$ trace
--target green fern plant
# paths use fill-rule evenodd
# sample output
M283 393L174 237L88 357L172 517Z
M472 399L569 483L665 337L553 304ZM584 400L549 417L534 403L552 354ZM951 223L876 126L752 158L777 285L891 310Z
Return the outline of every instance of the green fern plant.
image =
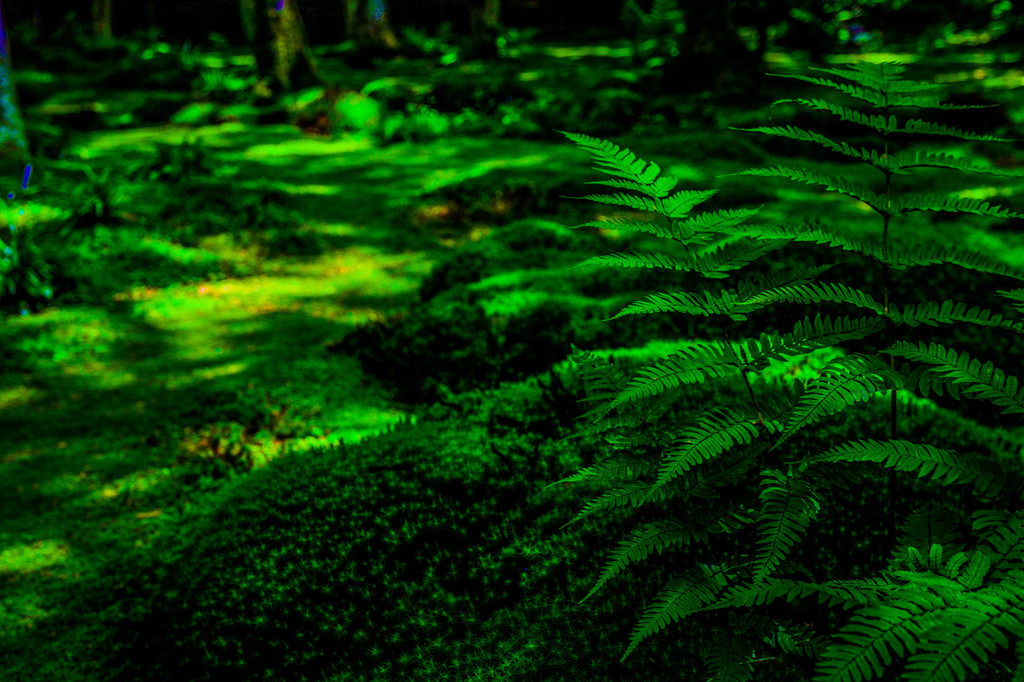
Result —
M890 271L941 263L1024 281L1024 275L973 252L928 241L907 248L888 243L891 220L912 211L941 211L1011 218L1024 217L975 199L897 192L893 179L914 167L932 167L999 175L1020 174L980 167L943 153L890 150L891 135L922 134L992 142L1005 141L913 118L901 122L892 112L906 107L944 109L975 108L941 104L931 85L901 79L901 65L860 63L845 69L816 69L827 76L789 76L837 90L872 107L870 114L820 99L791 100L871 129L882 137L882 149L861 148L792 126L754 128L757 132L810 142L876 168L885 179L878 192L847 178L788 166L747 170L743 174L766 178L781 177L821 186L865 203L882 218L881 243L854 240L817 226L740 225L763 207L687 214L716 191L674 191L678 180L612 142L573 133L561 132L592 155L615 193L576 197L663 216L663 223L620 218L580 225L649 233L679 243L681 255L632 251L592 257L579 264L683 270L700 281L701 290L654 293L626 307L606 322L625 315L667 313L723 318L737 322L775 303L846 305L859 309L850 317L807 316L787 332L772 330L737 339L724 324L721 341L693 341L633 374L574 346L572 355L590 400L600 403L585 414L581 433L602 434L613 455L550 486L589 479L606 480L617 486L586 504L570 523L616 508L664 507L666 518L640 526L617 546L588 598L630 565L678 548L701 558L663 587L637 623L623 661L647 638L684 618L692 619L717 638L704 650L712 681L752 679L750 652L769 647L782 655L809 658L817 682L873 680L903 664L905 680L962 680L991 664L993 652L1014 642L1018 676L1024 669L1024 513L998 509L1020 504L1022 478L975 454L898 438L897 391L987 400L1007 414L1024 414L1024 394L1014 376L961 350L895 339L901 327L956 325L995 327L1021 335L1024 325L991 312L978 302L890 301ZM890 512L888 567L872 577L832 579L818 570L822 548L802 546L814 526L830 515L855 485L880 481L877 471L888 472L888 505L910 490L902 480L974 487L973 493L994 507L973 512L974 549L957 542L955 518L944 508L919 504L900 529ZM882 266L881 291L871 294L847 283L816 281L832 264L746 277L735 286L715 286L753 262L796 241L859 254ZM849 440L817 451L795 446L794 436L826 418L887 393L891 404L888 439L849 433ZM772 381L762 374L770 363L880 335L882 350L837 356L810 380ZM734 381L744 399L681 417L669 409L686 388L706 381ZM816 614L841 621L839 608L856 610L832 638L813 634L792 619L806 600L817 600ZM996 291L1024 313L1024 289Z

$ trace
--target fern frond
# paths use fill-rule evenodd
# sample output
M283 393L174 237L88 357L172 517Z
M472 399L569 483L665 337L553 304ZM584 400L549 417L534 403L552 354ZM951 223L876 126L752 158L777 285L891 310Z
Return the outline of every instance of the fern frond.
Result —
M965 590L971 591L980 588L991 570L992 564L991 558L980 549L970 553L960 552L951 559L947 567L956 580L962 584ZM964 559L962 563L955 560Z
M670 218L681 218L685 216L697 205L702 203L715 194L718 190L696 191L687 191L683 190L661 200L658 212Z
M825 78L795 74L787 74L769 73L770 76L789 78L827 87L839 91L873 106L879 108L883 107L886 103L883 95L870 89L848 84ZM844 72L841 77L848 77Z
M982 532L978 546L991 560L990 575L1004 579L1011 571L1020 569L1024 564L1024 519L1021 512L1010 513L1004 510L978 510L972 516L972 531Z
M825 100L815 98L807 99L799 98L797 99L782 99L774 102L769 106L774 106L784 103L794 103L803 105L815 110L826 111L845 121L869 127L883 134L891 132L898 129L898 121L895 116L890 115L872 114L867 115L853 109L832 103Z
M650 446L661 447L671 439L666 439L666 435L661 433L643 434L633 433L624 435L616 434L605 436L606 443L613 449L633 449ZM615 426L623 426L619 424Z
M892 569L914 568L913 557L910 552L911 549L927 552L935 544L949 548L956 553L964 549L964 545L958 542L957 520L949 510L933 502L928 502L915 509L902 524L897 546L893 551L889 564Z
M663 199L619 193L598 195L586 195L579 197L565 197L575 199L584 199L604 204L619 206L632 209L658 213L671 218L681 218L687 215L692 208L705 201L718 190L698 191L689 191L683 190Z
M633 181L613 179L593 181L589 181L583 184L594 184L610 186L614 188L632 190L643 193L653 198L666 198L678 183L678 179L670 176L661 176L652 182L645 184Z
M937 135L953 137L965 140L999 142L1014 142L1016 139L1003 138L973 133L948 126L918 119L907 119L904 128L899 131L907 133Z
M759 372L768 366L771 360L785 361L791 356L804 354L813 350L817 347L813 343L807 344L801 339L781 335L776 332L762 333L759 339L751 339L741 340L733 343L733 352L739 359L739 366L741 370Z
M630 150L622 148L610 141L581 134L557 130L579 146L589 151L598 165L597 169L606 174L619 177L642 186L651 186L660 175L661 169L656 163L638 159Z
M820 659L829 642L828 637L816 636L812 635L803 630L799 624L789 624L785 632L781 631L774 637L774 643L783 653L810 659Z
M707 342L693 344L641 369L637 374L612 402L611 406L616 407L643 397L649 397L683 384L703 383L705 379L726 376L736 372L728 368L736 366L736 356L730 353L722 342Z
M710 212L706 212L682 221L677 221L675 229L687 235L697 231L703 231L720 232L722 228L737 226L746 219L756 216L763 207L763 205L753 209L726 209Z
M903 440L892 440L880 442L872 439L843 442L816 456L805 458L796 462L801 471L814 464L826 462L867 461L880 463L886 467L901 471L913 472L920 478L930 477L944 485L974 483L977 489L977 495L993 496L1001 490L1004 482L1000 470L975 458L927 444L914 443Z
M694 191L680 191L670 195L678 181L671 177L660 177L661 169L656 163L637 158L632 152L609 141L580 134L558 131L580 146L589 151L598 164L598 169L605 173L623 179L611 181L594 181L587 184L604 184L619 188L639 191L646 196L638 196L623 194L589 195L571 198L587 199L595 202L660 213L671 218L682 218L694 207L716 194L718 190Z
M830 605L865 605L876 604L898 587L887 575L880 577L846 580L832 580L814 586L820 594L826 596L828 601L818 598L821 602Z
M597 435L609 430L621 427L634 428L643 423L645 418L636 414L625 414L614 417L607 417L607 413L610 409L606 403L592 409L576 419L592 421L589 425L579 427L577 432L561 439L562 442L574 439L580 439ZM619 391L606 394L595 394L589 398L580 400L601 400L614 397Z
M620 193L613 194L588 195L573 197L564 197L571 199L589 200L598 203L618 206L635 210L649 211L657 213L661 212L661 205L658 200L651 197Z
M692 271L698 268L692 263L683 263L659 253L652 253L629 251L591 257L574 266L570 269L588 266L600 265L627 268L661 268L679 271Z
M702 273L705 277L712 279L722 279L728 277L727 271L737 270L754 261L771 251L776 250L790 243L789 239L783 239L767 241L757 241L756 239L744 238L700 254L695 260L695 269Z
M888 576L849 580L838 580L817 583L774 577L769 577L757 585L746 583L735 585L726 589L718 601L708 609L760 606L782 600L791 603L809 596L816 596L819 602L829 607L879 604L883 598L898 587Z
M630 644L619 662L623 662L644 639L664 629L669 623L681 620L714 602L717 595L727 583L727 575L736 568L701 565L698 570L694 569L686 572L681 576L670 581L656 596L652 605L648 607L633 631Z
M997 290L996 293L1002 297L1014 301L1013 306L1019 313L1024 313L1024 289L1016 289L1014 290Z
M905 80L895 77L907 70L901 64L894 62L876 63L859 62L842 69L810 66L810 70L828 74L855 82L856 86L824 79L790 74L769 74L777 77L792 78L826 86L844 93L880 109L886 107L891 108L900 107L946 109L962 109L985 108L989 105L953 105L940 103L939 86L929 83Z
M902 659L906 653L916 651L923 627L921 621L946 605L942 599L927 591L905 593L898 602L875 605L862 608L838 633L837 638L843 639L846 643L834 641L824 652L824 660L817 665L815 682L835 682L846 679L855 682L882 676L883 672L893 663L894 657Z
M867 61L848 65L844 68L816 67L808 67L813 71L824 73L846 79L868 88L886 92L895 91L896 86L901 84L913 91L926 91L934 89L936 86L924 83L917 83L895 78L906 71L906 67L896 62L872 63Z
M705 244L713 239L716 228L727 228L736 226L748 218L756 215L761 207L754 209L733 209L708 212L682 219L674 219L667 225L663 222L650 222L618 217L609 217L599 221L591 221L577 225L568 226L572 229L584 227L592 227L651 234L685 244ZM709 232L712 234L701 234L701 232Z
M630 381L630 375L622 368L613 363L610 358L603 359L593 353L581 351L571 343L572 352L568 358L578 367L579 380L583 383L587 396L577 402L598 402L612 399L622 391ZM646 421L653 421L672 405L667 401L654 401L651 410L637 418L633 415L621 415L616 423L608 422L613 426L625 426L634 427ZM607 405L600 405L577 418L577 420L602 420L612 408ZM568 436L562 441L576 436ZM665 396L670 399L677 396Z
M859 318L841 317L834 322L828 317L822 318L819 312L812 323L808 317L796 323L792 331L783 337L783 345L790 347L798 344L808 352L821 348L837 345L843 341L854 340L865 338L884 329L884 321L877 317L865 317Z
M800 141L812 142L822 147L842 154L847 157L865 161L877 167L887 167L887 162L877 150L861 148L857 149L845 142L833 140L819 133L789 126L766 126L768 127L744 128L731 127L729 129L746 132L756 132L783 137ZM886 123L882 116L874 116L869 118L864 116L864 125L877 125L885 127ZM745 171L718 176L723 177L731 175L753 174ZM895 125L895 118L891 116L889 124ZM780 100L784 102L796 100ZM877 118L882 121L873 120Z
M877 356L850 355L835 359L823 368L817 378L808 383L784 430L771 449L777 448L800 429L857 402L864 401L880 390L903 388L902 377L887 366Z
M789 603L794 603L799 599L818 594L818 585L809 582L784 578L768 577L755 585L747 582L732 585L723 591L719 599L712 605L707 606L707 610L757 606L768 604L779 600L783 600Z
M771 302L773 293L784 291L791 287L800 287L808 284L833 266L833 264L823 264L809 268L802 268L773 273L767 276L756 274L740 283L737 287L737 299L744 304L757 304L760 308Z
M917 304L907 304L897 313L891 313L900 323L915 327L922 323L935 327L940 323L952 323L967 322L981 326L999 327L1018 333L1024 333L1024 324L1004 319L1001 315L993 313L988 310L982 310L977 306L967 309L967 303L948 300L941 303L930 301Z
M784 177L807 184L824 186L826 190L836 191L866 203L880 212L885 206L884 197L861 185L848 182L844 179L833 175L784 166L757 168L724 175L719 177L725 177L731 175L748 175L760 177Z
M712 636L712 642L706 646L705 653L702 657L712 675L709 682L749 682L752 678L752 668L747 659L752 647L752 643L748 638L738 635L733 631L720 628L714 628Z
M937 366L929 368L932 373L940 375L950 388L957 384L965 384L964 393L976 398L988 400L994 404L1003 408L1003 414L1024 413L1024 392L1018 390L1018 381L1016 377L1006 375L1001 369L995 368L992 362L981 363L978 359L972 360L966 352L959 353L931 341L926 347L923 341L916 345L906 341L898 341L894 345L879 351L886 353ZM953 398L960 398L951 390Z
M604 569L597 582L586 596L580 600L581 604L592 596L611 579L627 568L631 564L646 560L653 553L662 554L668 549L709 541L709 533L733 532L734 528L730 525L718 524L712 514L698 512L685 522L674 520L666 520L646 524L632 532L630 537L619 542L619 546L610 553Z
M963 212L1003 218L1024 218L1024 214L1015 213L1001 207L995 206L979 199L969 199L961 197L947 196L942 196L930 193L925 194L908 192L900 196L891 198L890 209L891 213L900 213L916 211L934 211Z
M659 468L657 480L647 493L652 496L659 490L677 476L687 471L693 466L714 458L721 453L738 444L747 445L758 435L757 423L748 412L741 413L727 407L718 407L704 413L695 424L685 430L675 442L678 447L665 455Z
M747 236L760 239L783 238L798 242L825 244L831 247L839 247L843 250L861 254L881 262L882 258L880 246L846 238L820 228L808 228L802 225L753 225L734 228L730 227L719 230L731 234L743 234Z
M825 301L840 303L847 303L882 314L882 307L868 294L857 289L852 288L842 283L830 282L823 283L812 283L798 286L778 287L742 300L743 303L755 304L779 301L807 303L814 303Z
M873 354L835 358L812 380L758 385L757 410L725 407L654 422L689 385L746 371L760 372L771 362L878 333L894 323L911 326L967 323L1024 333L1024 324L979 307L951 301L885 306L854 286L815 281L830 265L766 276L752 276L731 289L655 293L631 303L605 322L629 314L668 313L726 317L738 322L773 303L846 303L873 313L870 317L802 320L789 335L772 331L736 342L689 344L629 376L593 365L586 373L594 391L587 398L605 402L590 433L601 432L609 447L626 451L561 481L655 475L653 484L631 479L589 502L566 526L596 512L671 500L680 517L643 525L618 544L586 599L630 565L671 547L708 542L709 533L730 533L757 522L756 551L732 568L703 565L664 586L636 626L622 661L648 636L693 613L814 597L831 605L858 606L860 610L826 649L815 679L858 682L886 673L897 659L909 658L907 679L961 680L1010 639L1024 637L1024 519L1017 515L975 514L975 526L986 534L976 550L968 551L951 535L954 529L936 508L914 513L881 579L813 583L809 568L787 558L820 511L819 497L826 491L851 490L851 482L874 463L946 485L971 483L982 497L1017 495L1004 472L970 454L902 440L852 440L786 463L785 472L764 466L765 454L779 447L801 429L884 390L900 389L970 394L1024 415L1024 391L998 368L935 344L897 342L882 352L926 365L894 369ZM651 233L686 245L685 256L629 251L590 258L580 264L687 271L720 281L769 252L795 242L813 242L852 251L894 269L942 263L1024 280L1024 274L972 252L925 243L902 247L856 241L818 229L740 224L758 211L724 211L689 217L689 212L716 192L676 191L677 179L661 175L661 168L606 140L562 133L592 154L608 179L591 182L616 191L581 198L666 216L662 224L630 221L585 224ZM914 118L891 116L893 108L973 109L940 103L936 86L899 78L907 69L898 63L862 64L817 70L824 76L782 75L831 88L874 106L867 114L817 98L779 100L819 110L883 134L926 134L981 141L1008 141ZM978 200L952 196L877 193L842 176L777 165L729 174L785 178L844 194L865 203L886 218L913 211L930 210L1024 219L1024 215ZM983 174L1024 177L1024 172L991 170L949 155L925 152L881 153L794 126L735 128L814 144L881 169L887 176L918 167L948 168ZM737 627L733 618L730 638L708 648L719 677L748 678L744 651L758 627ZM727 489L733 496L726 514L683 502L699 497L719 503ZM756 465L762 474L758 506L743 478ZM803 639L779 645L814 654L822 649ZM1024 291L998 291L1024 311ZM738 239L719 241L712 234L735 235ZM759 434L779 434L770 445Z
M1024 273L1006 266L978 252L953 247L924 243L920 243L908 248L890 246L888 259L880 259L881 262L888 262L890 266L896 269L903 269L909 266L940 264L952 264L971 270L999 275L1024 281Z
M980 671L979 662L986 663L993 652L1010 644L1006 632L1016 639L1024 638L1024 622L1021 615L1021 604L1024 599L1024 584L1013 581L1006 581L987 589L963 594L960 603L940 611L938 624L928 628L916 651L909 659L905 668L904 679L919 682L950 679L966 679L967 669L976 674Z
M633 450L646 445L660 446L673 436L673 430L655 430L641 431L642 427L654 425L664 413L678 401L682 388L666 391L649 400L643 399L643 404L634 403L629 410L625 410L612 417L605 416L612 409L609 402L595 408L581 418L591 418L596 414L596 422L584 428L587 435L595 435L605 432L612 431L615 435L603 435L605 442L611 447L617 449L627 448ZM622 392L619 390L614 393L595 395L593 399L612 399ZM622 436L618 432L624 432L630 435Z
M906 150L890 155L889 162L893 168L905 169L920 167L946 168L987 175L1013 177L1024 177L1024 170L1006 169L978 166L965 159L955 157L944 153L916 150Z
M815 519L820 508L820 503L814 490L803 480L791 478L779 471L765 470L760 495L762 503L762 513L759 519L759 546L753 583L755 587L766 579L798 541L801 533Z
M629 478L638 478L657 469L657 462L648 458L630 455L621 455L623 456L612 457L597 464L583 468L569 476L546 486L544 489L567 483L573 483L595 478L600 479Z
M636 508L649 501L660 502L685 494L685 492L660 486L655 490L651 484L635 481L625 483L622 487L608 491L588 502L580 512L572 519L561 526L560 530L589 516L600 511L618 508L629 507Z
M569 358L576 367L588 397L582 401L592 401L615 396L628 382L628 377L625 372L608 360L602 359L592 352L582 350L570 343L571 351ZM598 406L579 419L593 419L598 412L603 417L611 408Z
M725 289L718 296L708 291L702 292L704 300L700 301L700 294L688 292L666 292L651 294L619 311L616 315L603 321L607 322L629 314L647 314L671 312L706 316L717 315L727 316L736 321L742 321L746 319L745 313L757 308L747 303L737 302L733 293Z
M601 221L591 221L577 225L568 226L572 229L587 227L594 227L600 229L647 233L663 238L676 240L685 243L704 243L711 239L714 235L698 235L695 239L692 235L682 236L682 231L661 221L653 222L647 222L640 220L617 217L609 217Z

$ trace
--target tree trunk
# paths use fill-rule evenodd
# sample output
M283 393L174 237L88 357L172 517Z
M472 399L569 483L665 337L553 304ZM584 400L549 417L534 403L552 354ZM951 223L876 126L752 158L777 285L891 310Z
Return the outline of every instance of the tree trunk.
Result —
M95 38L102 40L109 40L112 36L112 4L113 0L92 0L91 7L91 14L93 33Z
M345 9L346 19L345 36L347 40L354 40L359 43L375 45L395 49L400 45L391 25L389 9L386 0L345 0Z
M151 31L158 27L156 16L156 0L146 0L145 10L146 22L146 28Z
M474 57L489 59L495 59L500 56L497 41L503 31L500 24L501 0L469 0L469 19L470 35L472 47L471 51Z
M16 173L20 179L24 173L25 167L31 164L31 156L23 120L19 110L9 51L9 44L2 6L0 6L0 175L6 179L9 174Z
M729 86L738 87L745 81L753 82L760 66L755 64L756 55L748 51L744 42L739 36L732 19L730 0L723 2L694 2L686 6L686 31L684 43L680 45L680 54L667 62L663 71L664 85L678 92L720 91Z
M345 28L344 35L346 40L355 40L357 32L357 25L360 14L359 10L361 4L365 8L365 0L344 0L345 22Z
M255 44L257 35L256 20L255 16L256 12L256 6L254 0L239 0L239 9L243 32L246 43L251 46Z
M325 84L319 75L314 58L308 47L304 28L296 0L254 0L252 49L256 60L260 94L272 96L297 89ZM245 13L245 0L241 1L243 24Z

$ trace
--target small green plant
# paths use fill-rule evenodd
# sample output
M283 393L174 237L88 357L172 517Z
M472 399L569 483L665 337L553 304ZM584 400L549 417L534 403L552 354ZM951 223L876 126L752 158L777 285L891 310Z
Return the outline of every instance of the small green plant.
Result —
M233 419L221 419L198 428L186 427L174 465L191 467L197 477L217 479L235 474L246 473L285 452L290 441L315 434L304 417L289 414L289 404L277 405L269 391L263 392L263 401L257 401L249 391L239 393Z
M215 177L221 175L223 169L210 154L204 144L197 138L183 138L180 144L156 142L156 158L149 162L138 165L128 175L136 180L170 182L175 183L200 177Z
M671 58L679 55L678 44L685 30L684 14L678 5L678 0L654 0L650 11L644 11L635 0L628 0L623 5L620 17L625 27L633 36L633 61L636 66L643 69L652 69L662 65L667 57Z
M422 141L428 141L445 136L452 127L452 120L444 114L426 105L414 103L408 103L404 113L394 112L384 116L375 130L378 137L386 144L397 142Z
M180 195L169 197L170 201L159 210L159 227L174 241L186 246L195 246L202 237L220 234L230 234L238 246L265 249L267 244L288 241L284 234L298 230L299 224L295 213L288 208L291 198L287 193L269 189L239 190L236 186L219 179L197 179L185 181L176 188ZM303 235L294 240L302 243L306 249L292 248L295 254L310 253L317 248L316 238L310 235Z
M26 225L20 228L15 225L11 201L16 197L15 192L9 192L6 197L8 213L8 233L6 238L0 238L0 311L9 312L16 311L23 316L41 302L52 299L53 291L51 284L51 267L34 241L32 232ZM27 191L32 165L26 165L21 188ZM19 213L24 215L24 209L18 209Z
M1024 487L1020 475L979 454L899 438L897 399L918 392L986 400L1005 414L1024 414L1024 396L1017 379L989 362L928 340L905 340L919 325L994 327L1021 335L1024 325L987 309L989 301L900 302L891 298L892 272L925 265L948 265L1023 281L1024 274L976 253L922 239L908 247L889 242L893 219L914 211L936 211L1008 218L1024 217L973 198L899 192L894 180L916 167L945 168L984 174L1021 176L932 151L896 151L893 136L931 135L990 142L1007 141L913 118L899 120L895 110L975 108L941 104L933 86L901 79L900 65L859 63L845 69L817 69L828 77L789 76L839 91L874 108L870 114L820 99L791 100L881 134L882 148L861 148L794 126L762 127L754 131L816 144L877 169L883 185L874 190L847 177L780 165L743 172L761 178L782 177L820 186L862 202L882 218L881 242L858 241L820 227L740 225L761 209L723 210L687 217L716 191L673 191L678 180L611 142L573 133L562 133L590 153L610 179L595 181L622 191L581 198L663 216L664 223L614 219L616 229L649 233L684 245L680 255L630 252L591 257L581 264L683 271L701 290L656 293L628 306L606 322L627 315L669 313L745 321L775 303L812 304L819 310L784 333L773 329L739 339L723 324L721 340L685 342L677 352L631 375L574 347L573 360L597 387L583 433L603 433L610 449L623 451L551 485L594 479L616 482L617 487L590 501L570 523L613 508L664 506L666 519L645 524L620 542L586 600L620 572L658 552L684 551L681 569L644 611L622 661L650 636L685 618L708 634L705 662L716 681L751 679L751 664L767 647L779 657L816 660L814 682L863 681L905 663L902 680L959 681L989 665L988 673L1008 680L1010 672L993 653L1015 641L1014 666L1024 670L1024 625L1019 614L1024 592L1024 516L1018 511ZM882 268L874 296L848 283L814 281L834 266L835 254L821 255L812 267L792 267L745 278L736 286L715 286L766 255L794 243L838 247ZM862 402L887 397L891 406L887 433L851 433L846 440L809 449L795 446L797 434ZM718 405L681 422L659 419L674 390L707 381L736 381L745 400ZM810 378L774 383L764 373L772 363L847 343L863 350L835 357ZM851 570L852 525L876 529L872 557L887 565L872 577L833 576L829 556ZM1024 289L995 291L1024 312ZM861 314L833 319L820 311L847 305ZM957 524L967 521L975 534L973 547L961 542ZM972 486L982 508L968 491L933 491L932 484ZM911 509L902 526L896 526L896 507ZM820 626L816 634L798 625L808 619ZM737 239L709 246L715 234ZM841 623L838 633L825 628L833 617ZM867 339L882 336L875 353ZM921 364L896 366L896 357ZM837 609L856 611L844 619Z
M408 26L399 27L404 37L401 50L405 56L413 58L420 58L424 57L436 59L438 64L447 65L455 62L458 57L457 37L450 22L442 22L434 36L430 36L427 32Z
M120 221L115 209L123 203L125 197L124 190L125 177L108 165L98 170L89 161L60 159L46 161L46 167L55 190L71 214L61 222L45 227L47 233L55 235L58 239L77 238L90 234L100 225L110 225ZM55 170L82 173L77 177L69 177L51 172Z
M220 104L234 104L247 102L251 91L255 84L257 78L252 74L241 74L226 68L204 68L199 70L197 79L193 80L193 85L199 98Z

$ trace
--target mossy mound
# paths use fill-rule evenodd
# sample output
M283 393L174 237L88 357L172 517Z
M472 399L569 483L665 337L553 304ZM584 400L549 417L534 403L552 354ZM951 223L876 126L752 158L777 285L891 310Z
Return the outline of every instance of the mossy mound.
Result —
M582 347L640 344L649 339L678 338L685 331L676 319L666 316L632 315L607 325L597 323L646 293L665 285L660 273L642 269L616 270L606 268L567 270L586 258L585 250L612 251L611 240L596 234L570 230L549 221L526 221L497 230L479 243L467 244L435 267L420 289L420 301L406 311L360 325L340 340L327 343L328 351L357 357L366 372L389 383L396 391L396 400L409 403L427 403L438 398L440 385L455 393L492 387L545 372L552 364L567 357L572 343Z
M328 352L350 355L360 361L365 371L383 380L394 388L396 401L410 403L429 403L437 399L443 386L456 393L482 388L494 388L503 382L516 381L545 371L552 363L565 358L570 349L566 340L566 329L571 323L571 312L556 302L544 302L517 318L502 320L490 317L480 304L464 298L432 302L428 305L416 305L407 313L402 313L358 327L339 341L326 345Z
M492 476L497 460L480 428L429 422L350 446L282 458L226 485L201 509L169 523L156 544L120 569L120 605L125 618L115 639L118 653L112 662L120 680L196 680L321 679L328 672L365 674L409 651L410 642L463 639L474 626L467 613L479 620L521 601L523 569L541 557L525 558L526 537L539 537L533 522L558 508L553 494L519 487L497 492Z
M421 302L426 302L458 286L478 282L492 276L527 269L563 269L571 267L594 253L609 248L610 241L590 231L571 229L549 220L533 219L518 221L495 230L478 242L468 242L457 250L439 260L421 285L419 294Z
M640 523L662 518L664 509L637 509L629 516L599 512L560 532L560 527L607 487L578 483L543 490L546 484L579 468L584 449L604 456L593 440L571 446L536 434L529 405L523 408L521 427L502 430L480 423L483 415L509 400L505 397L460 396L461 417L439 417L351 446L287 456L228 484L198 510L167 521L161 538L114 569L118 603L105 606L118 623L108 647L113 680L404 679L434 675L462 679L488 679L499 668L514 679L625 679L642 674L652 680L678 679L679 669L707 676L695 658L705 626L697 623L688 636L645 647L624 663L617 663L643 606L674 574L663 562L645 562L616 577L596 598L576 604L590 590L615 543ZM859 561L886 554L878 545L885 490L882 475L865 482L856 501L837 494L823 501L823 510L834 515L822 528L823 540L841 525L860 528L861 536L842 536ZM885 419L888 403L876 399L859 410L840 413L793 437L793 448L814 453L847 433L870 435ZM914 413L913 435L925 441L972 443L977 434L923 411ZM689 406L740 399L708 385L684 401ZM825 544L813 545L822 567L845 569L852 562ZM676 566L710 559L718 545L703 544L680 556ZM780 660L780 678L774 669L766 679L801 679ZM939 492L933 498L954 506L959 498ZM531 450L545 465L524 467ZM499 461L499 451L511 460L512 476Z

